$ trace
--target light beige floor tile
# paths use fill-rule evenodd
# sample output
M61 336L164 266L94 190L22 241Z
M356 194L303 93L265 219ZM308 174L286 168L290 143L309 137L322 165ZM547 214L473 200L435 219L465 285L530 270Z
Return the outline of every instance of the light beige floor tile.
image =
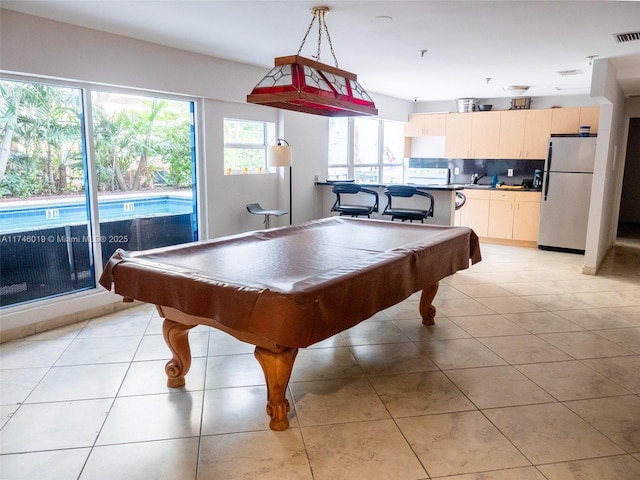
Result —
M110 480L114 479L143 480L153 479L162 480L190 480L196 478L199 438L184 438L159 441L102 446L94 448L81 475L80 480Z
M17 369L12 369L0 370L0 405L15 405L23 402L49 370L49 368L21 368Z
M569 402L564 404L626 451L632 453L640 452L640 397L631 395L622 397L598 398Z
M479 412L475 411L396 419L397 424L431 477L477 472L526 466L531 465L490 422Z
M13 415L0 432L0 454L10 453L29 452L70 448L89 447L93 445L112 403L112 399L101 399L97 400L88 400L22 405Z
M263 385L266 383L262 369L259 363L252 353L236 355L209 357L207 361L205 387L206 389L217 388L224 388L240 386L248 386Z
M294 382L289 385L295 404L295 408L300 426L331 424L349 422L365 421L389 418L389 413L368 380L363 378L353 378L349 379L327 380L308 382Z
M470 398L477 407L482 409L509 406L522 405L538 403L553 402L554 398L511 366L498 366L492 367L452 370L448 370L446 374L466 396Z
M419 307L419 297L415 298L409 297L409 298L395 305L383 310L384 314L391 320L420 318ZM445 293L449 288L449 291L454 291L450 287L445 288Z
M259 430L269 430L270 416L266 413L267 395L267 386L257 386L255 387L239 387L209 390L205 390L202 426L202 435L209 435ZM291 428L295 428L298 424L293 401L291 395L287 392L290 408L288 416Z
M321 380L330 379L360 377L364 376L364 372L348 347L340 347L336 348L312 349L300 349L294 363L291 381Z
M582 363L602 374L610 380L615 382L621 385L633 393L640 394L640 375L637 373L640 372L640 355L634 356L616 357L601 359L582 360Z
M481 342L502 358L512 364L516 364L542 362L570 360L571 357L555 347L545 342L536 336L532 335L518 335L520 336L490 337L479 339Z
M5 424L9 421L15 412L16 412L20 405L18 404L11 405L0 405L0 429L3 428Z
M115 443L138 442L194 436L198 436L200 432L203 392L179 392L157 395L149 395L117 398L101 431L96 444L101 446Z
M481 315L454 317L452 321L462 328L474 337L482 337L526 334L529 332L507 319L501 315L495 314L493 315Z
M577 359L596 358L631 355L633 352L591 332L584 331L582 332L569 332L542 334L537 336L568 354Z
M562 404L552 403L538 405L510 407L487 410L483 412L517 448L534 464L569 461L624 453L621 449Z
M577 293L572 293L549 295L533 295L527 298L548 310L577 309L582 309L590 307L594 308L613 307L637 306L640 298L640 289L634 289L632 290L623 290L603 292Z
M417 342L422 341L440 340L462 338L470 338L470 335L446 317L436 314L435 325L423 325L421 318L417 318L408 320L393 320L411 340Z
M390 420L374 421L302 428L302 432L315 480L343 480L363 479L374 480L378 479L411 480L426 478L427 475L396 425Z
M611 381L578 361L566 361L521 365L517 365L517 369L560 401L609 396L624 395L630 392L616 383Z
M133 358L137 348L142 338L141 336L124 336L120 337L105 337L75 338L56 362L56 366L80 365L85 364L130 362Z
M441 477L437 477L438 479L455 480L546 480L544 476L534 467L521 467L523 468L509 469L485 472Z
M235 354L251 354L255 351L255 346L239 340L225 332L215 329L210 329L208 350L207 355L211 356Z
M452 299L446 299L440 300L436 298L433 303L439 313L449 317L465 315L480 315L497 313L476 300L468 298Z
M90 320L81 321L35 334L21 340L30 341L59 340L72 339L76 338L82 329L83 329Z
M425 342L418 343L419 348L424 351L439 368L444 369L448 369L503 365L507 363L476 339L455 339L453 340L448 340Z
M120 312L117 314L113 314L90 320L84 328L78 333L78 338L110 337L119 336L132 336L143 335L147 329L151 316L148 312L141 315L135 313L127 314ZM130 312L130 309L125 312Z
M129 363L82 365L76 366L52 367L25 401L25 403L36 403L114 397L118 391L129 367Z
M599 330L592 332L603 337L615 343L636 353L640 354L640 327L634 327L632 328L623 328L608 330Z
M410 340L393 322L387 321L367 320L341 333L343 340L349 345L363 345L387 343L394 343L409 342Z
M400 344L364 345L351 347L351 351L364 372L368 375L381 375L407 373L421 372L437 370L436 366L422 350L412 343L402 343Z
M584 328L573 322L564 319L554 312L545 312L534 312L506 313L502 316L531 333L547 333L567 331L580 331Z
M324 340L316 343L306 348L308 349L329 348L343 347L347 345L346 341L342 338L341 334L337 334Z
M640 307L612 307L608 308L597 308L568 310L561 309L555 313L561 317L579 325L587 329L595 329L618 328L640 326Z
M385 375L370 378L371 383L390 414L395 418L413 416L469 410L473 410L476 408L442 372L425 372L401 375Z
M90 452L90 448L76 448L74 449L57 450L8 455L4 455L0 461L0 478L11 480L58 479L77 479Z
M636 461L631 456L617 456L615 457L593 459L549 465L543 465L539 467L548 480L637 480L640 476L640 462Z
M292 479L301 480L312 480L312 476L299 429L290 429L282 432L265 431L209 436L203 436L201 440L200 451L198 463L198 480L222 479L227 480L242 480L251 479L272 480Z
M185 377L185 386L178 389L167 387L167 376L165 372L166 360L155 361L133 362L130 367L119 391L117 396L126 396L156 394L180 391L204 390L206 358L193 358L189 371Z
M534 302L528 300L529 297L520 297L512 295L513 296L491 297L479 298L478 301L494 312L499 313L509 313L532 312L545 310Z
M73 340L71 339L63 339L61 340L31 341L24 340L8 342L0 345L0 369L51 367L63 353Z
M162 335L145 335L142 339L134 357L134 361L163 360L167 361L173 356ZM207 352L209 340L209 332L197 332L191 331L189 334L189 344L192 358L207 356Z
M486 284L476 284L460 285L455 288L469 297L477 299L484 297L488 297L513 296L513 294L501 287L494 285L484 283Z

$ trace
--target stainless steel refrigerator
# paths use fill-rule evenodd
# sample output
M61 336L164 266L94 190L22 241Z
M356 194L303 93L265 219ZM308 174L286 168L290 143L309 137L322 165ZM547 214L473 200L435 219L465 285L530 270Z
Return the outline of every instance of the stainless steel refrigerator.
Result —
M548 142L547 156L543 173L542 196L538 245L540 249L555 250L584 253L590 204L596 143L596 137L563 136L552 136Z

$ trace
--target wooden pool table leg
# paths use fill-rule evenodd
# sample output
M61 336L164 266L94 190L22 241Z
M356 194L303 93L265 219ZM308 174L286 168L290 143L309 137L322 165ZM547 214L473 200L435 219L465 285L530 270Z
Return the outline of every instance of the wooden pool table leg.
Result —
M422 322L425 325L435 325L436 308L432 304L433 301L437 293L439 287L439 283L437 281L436 283L425 288L422 291L419 308L420 313L423 319Z
M257 346L254 353L262 368L266 379L268 400L266 408L267 413L271 418L269 426L273 430L279 431L286 430L289 426L288 413L290 409L289 403L286 397L286 391L292 370L294 361L298 351L298 348L287 348L280 352L276 352Z
M185 376L190 369L191 361L191 357L190 348L188 340L188 332L195 325L185 325L165 318L163 325L163 335L166 343L173 355L172 359L168 361L164 368L167 375L167 386L173 388L181 387L185 385Z

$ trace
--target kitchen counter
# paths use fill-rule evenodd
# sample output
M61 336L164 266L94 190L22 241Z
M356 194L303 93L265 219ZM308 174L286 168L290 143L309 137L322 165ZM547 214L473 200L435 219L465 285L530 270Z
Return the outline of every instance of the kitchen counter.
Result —
M427 184L415 184L411 183L408 185L413 185L417 188L421 190L429 191L433 190L438 191L456 191L461 190L465 188L465 186L461 184L447 184L443 185ZM364 183L358 183L367 188L380 188L384 189L388 184ZM326 181L324 182L316 182L316 186L332 186L336 183L341 183L338 181Z

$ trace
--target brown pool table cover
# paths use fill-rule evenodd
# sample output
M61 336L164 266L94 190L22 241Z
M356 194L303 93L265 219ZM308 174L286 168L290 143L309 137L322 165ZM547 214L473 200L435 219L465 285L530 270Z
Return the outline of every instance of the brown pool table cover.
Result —
M116 251L106 266L99 283L109 290L114 282L115 293L144 302L171 307L188 314L213 320L233 331L244 332L270 343L285 347L305 347L338 333L403 300L415 292L481 260L478 238L472 230L465 227L447 227L342 217L330 217L295 226L256 231L216 239L137 252Z

